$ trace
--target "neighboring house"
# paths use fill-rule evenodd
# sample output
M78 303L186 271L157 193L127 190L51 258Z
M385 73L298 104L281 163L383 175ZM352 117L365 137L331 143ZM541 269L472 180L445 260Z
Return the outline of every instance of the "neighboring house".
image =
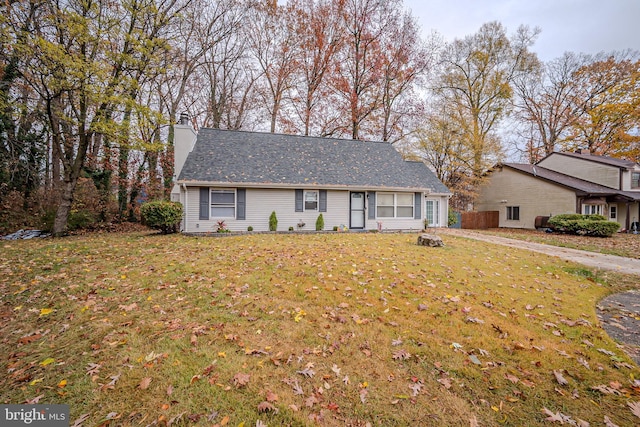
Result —
M390 143L382 143L265 133L208 129L202 129L196 134L190 126L177 125L175 129L175 169L176 179L171 199L183 203L185 213L181 226L183 233L215 232L219 220L231 231L246 231L250 226L256 231L268 231L271 212L276 212L279 231L285 231L292 227L296 230L314 230L319 213L323 215L325 231L341 226L361 230L421 230L426 222L433 227L447 227L449 191L423 163L405 161Z
M555 152L540 160L536 165L507 163L497 165L487 173L486 182L481 186L475 208L479 211L499 211L499 226L513 228L535 228L535 217L569 213L600 214L621 224L621 229L630 230L635 224L637 228L640 215L640 165L633 162L609 157L592 155L583 151L579 153Z

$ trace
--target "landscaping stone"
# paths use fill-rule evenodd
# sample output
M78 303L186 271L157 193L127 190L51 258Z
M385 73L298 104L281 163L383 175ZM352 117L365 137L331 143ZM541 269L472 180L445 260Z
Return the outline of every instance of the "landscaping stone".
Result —
M441 247L445 246L440 236L424 233L426 234L421 234L418 238L417 244L420 246L437 247Z

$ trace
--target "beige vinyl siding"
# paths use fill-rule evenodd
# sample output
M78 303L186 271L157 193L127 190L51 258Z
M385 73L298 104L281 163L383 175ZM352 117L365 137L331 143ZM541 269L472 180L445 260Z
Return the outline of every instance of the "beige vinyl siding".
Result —
M378 230L378 220L382 223L381 227L382 231L404 230L409 231L417 231L423 229L423 223L422 219L416 220L417 219L412 219L380 218L382 219L373 220L367 219L365 228L368 230Z
M480 189L478 200L475 206L477 211L499 211L499 226L507 228L535 228L535 217L576 212L576 197L574 192L563 187L549 183L526 174L505 167L493 171L486 182ZM507 220L507 206L519 206L519 221Z
M548 157L539 162L539 166L595 183L612 188L620 189L620 172L619 168L590 161L556 154Z
M640 193L640 187L632 188L631 183L632 185L632 173L636 173L640 172L640 166L636 166L636 168L632 170L623 171L622 182L622 186L621 190L626 191L631 191Z
M278 221L277 231L286 231L291 227L299 231L298 223L304 222L305 226L300 230L307 231L314 231L317 218L321 212L314 210L299 212L295 212L295 189L270 189L246 188L246 220L240 220L224 218L226 227L231 231L247 231L248 226L252 226L254 231L269 231L269 215L275 210ZM183 189L181 201L185 207L185 220L182 225L182 231L187 232L199 233L216 232L218 218L211 218L207 220L199 220L199 187L188 187L186 197ZM331 231L335 227L344 226L349 227L350 221L350 191L344 190L327 190L327 212L322 212L326 231ZM400 219L390 218L382 218L382 230L422 230L425 211L424 199L422 198L421 219L405 218ZM441 196L440 207L441 225L446 226L448 196ZM377 220L368 220L368 211L365 211L365 230L377 230ZM369 209L366 202L365 209Z
M317 210L301 212L295 212L295 189L255 189L247 188L246 193L246 220L223 218L226 226L230 231L247 231L248 226L252 226L254 231L268 231L271 212L275 211L278 221L277 231L287 231L291 225L296 231L301 220L305 225L301 230L315 230L315 224L320 212ZM327 195L327 212L322 212L326 231L336 226L349 223L349 191L334 191L328 190ZM199 219L199 187L188 187L188 193L185 232L215 232L217 228L217 223L221 218Z

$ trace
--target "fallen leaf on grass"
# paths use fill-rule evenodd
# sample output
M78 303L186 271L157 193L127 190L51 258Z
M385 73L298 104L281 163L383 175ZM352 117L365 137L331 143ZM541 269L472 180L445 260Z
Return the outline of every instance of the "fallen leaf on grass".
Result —
M305 401L305 406L309 407L310 408L314 406L314 404L315 404L319 402L317 398L313 395L310 395Z
M568 385L569 383L564 377L561 371L554 370L553 373L557 381L560 385Z
M304 376L308 378L312 378L315 374L315 371L313 370L311 366L307 365L304 370L295 371L299 374Z
M240 388L248 384L248 383L250 379L250 374L238 373L236 374L235 374L232 380L234 384L237 388Z
M395 351L391 357L395 360L407 360L411 358L411 354L405 350L404 349L400 349L400 350Z
M637 417L640 418L640 401L636 402L629 402L627 403L630 408L632 413Z
M44 308L40 310L40 317L48 315L53 312L53 309L49 308Z
M38 404L40 400L43 396L44 398L44 394L42 394L40 395L35 397L31 399L26 400L25 403L28 404Z
M450 389L452 385L451 382L452 381L448 378L441 378L437 380L440 384L442 384L446 389Z
M271 403L267 401L264 401L259 404L257 408L259 413L273 412L276 413L278 412L277 408Z
M56 361L55 360L55 359L50 357L45 359L41 362L40 361L40 366L46 366Z
M150 377L144 377L140 382L138 386L140 390L146 390L149 386L152 380Z
M90 415L87 413L85 413L75 420L71 427L79 427L88 419Z
M576 425L585 425L583 424L577 424L571 417L566 415L559 412L554 413L545 407L543 407L542 412L545 415L547 415L546 421L553 422L560 422L560 424Z
M367 402L366 401L368 395L368 391L366 388L362 388L359 393L360 399L363 404Z
M267 391L266 396L266 401L269 402L274 402L278 401L279 398L278 395L270 391Z
M606 394L613 394L620 395L621 393L617 390L608 386L604 385L600 385L596 386L590 388L593 390L600 391L601 393Z
M605 415L604 418L604 422L606 427L619 427L619 426L612 422L609 417Z
M85 369L87 370L87 374L90 375L96 375L98 374L100 369L102 366L101 364L91 363L89 363Z

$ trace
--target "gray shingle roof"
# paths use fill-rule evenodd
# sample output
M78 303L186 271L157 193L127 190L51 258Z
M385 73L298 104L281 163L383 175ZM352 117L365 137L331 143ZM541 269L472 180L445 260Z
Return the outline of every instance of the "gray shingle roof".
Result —
M415 190L429 190L434 193L451 193L422 162L405 162L391 144L385 143L253 132L224 130L203 128L199 130L195 147L188 156L178 178L178 182L199 182L213 184L276 186L289 185L296 186L357 187L369 189L404 188Z
M527 164L505 163L503 166L511 168L543 180L557 184L571 189L582 195L599 196L621 196L633 200L640 200L640 192L636 192L622 191L577 178L535 165Z

